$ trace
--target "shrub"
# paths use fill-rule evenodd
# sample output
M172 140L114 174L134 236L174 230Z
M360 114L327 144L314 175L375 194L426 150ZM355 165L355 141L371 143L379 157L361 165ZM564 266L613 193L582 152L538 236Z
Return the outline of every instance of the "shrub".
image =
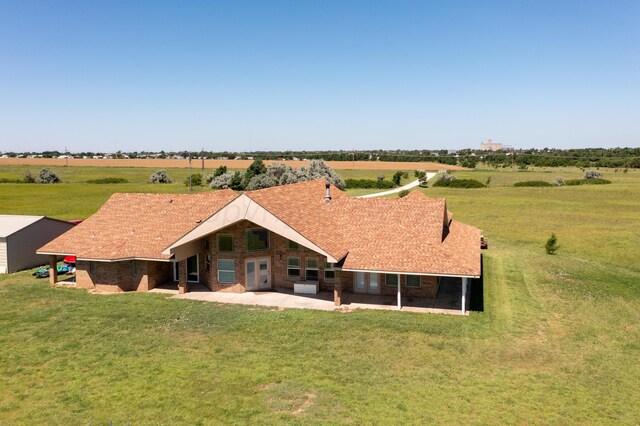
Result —
M385 179L385 175L379 175L378 177L377 175L377 180L380 181L386 180Z
M453 175L448 173L445 173L440 177L438 181L446 182L450 182L457 179L456 176ZM445 186L447 185L442 185Z
M236 171L237 172L228 172L224 174L213 179L210 184L211 188L218 189L225 189L242 190L243 188L242 176L240 172Z
M485 185L488 186L490 185L491 181L491 176L489 176L486 180Z
M150 180L151 183L171 183L172 181L170 177L165 170L158 170L153 174L151 175Z
M34 183L37 181L31 172L32 171L26 170L24 173L23 178L23 182L26 183Z
M40 170L39 175L38 173L37 183L51 184L56 183L60 183L61 179L59 178L55 172L47 168L43 168L45 169Z
M414 172L414 176L419 179L424 179L426 176L426 171L422 170L415 170Z
M0 178L0 183L24 183L24 181L20 179L16 179Z
M551 255L555 254L560 247L557 243L557 238L555 234L556 233L552 233L550 238L547 241L545 245L545 249L547 254Z
M553 185L558 186L564 186L565 184L565 182L563 178L562 177L558 177L553 181Z
M586 179L582 180L581 184L595 185L602 184L610 184L611 182L610 180L599 178L588 178L590 179Z
M122 178L112 177L108 177L106 178L102 178L98 179L88 180L87 183L94 184L118 184L129 183L128 179Z
M201 173L191 174L191 185L194 186L201 186L203 178ZM190 182L189 181L189 176L187 176L184 181L185 186L189 187Z
M393 183L397 186L400 186L400 183L404 173L401 171L396 171L393 176L392 179Z
M485 186L480 182L474 179L461 179L445 180L441 179L432 185L434 187L439 187L462 188L484 188Z
M593 170L589 170L587 171L586 171L583 177L583 179L598 179L602 178L602 174L600 172Z
M346 179L345 182L347 188L352 189L373 189L371 188L380 189L391 189L396 186L393 182L389 181L381 181L369 179Z
M398 195L400 198L404 197L409 194L410 191L407 189L405 189L401 191L398 194Z
M245 188L247 190L254 190L266 188L276 186L278 185L278 181L276 177L272 175L266 174L260 174L253 177L248 183Z
M576 179L566 180L564 184L568 186L587 185L610 184L610 180L598 178L591 178L589 179Z
M544 181L524 181L522 182L518 182L514 184L514 187L548 187L552 186L552 184L548 182Z

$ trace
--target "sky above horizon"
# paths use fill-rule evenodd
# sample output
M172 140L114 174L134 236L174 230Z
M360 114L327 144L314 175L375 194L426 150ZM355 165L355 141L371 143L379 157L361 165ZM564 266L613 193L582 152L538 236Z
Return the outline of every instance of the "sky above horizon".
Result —
M361 1L90 1L0 0L0 151L155 151L206 150L217 151L379 149L450 149L477 148L487 139L521 148L639 147L640 135L640 1Z

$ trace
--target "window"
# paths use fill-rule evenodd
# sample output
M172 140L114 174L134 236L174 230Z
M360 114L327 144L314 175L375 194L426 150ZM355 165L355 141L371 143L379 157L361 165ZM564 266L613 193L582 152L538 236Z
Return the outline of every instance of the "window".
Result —
M246 232L246 242L248 251L258 251L265 250L269 248L269 235L268 230L264 229L248 229Z
M135 258L133 261L132 259L132 263L131 272L132 276L137 276L137 264Z
M218 234L217 239L217 248L218 252L232 252L233 250L234 244L234 240L233 235Z
M187 269L187 282L199 282L199 258L197 254L186 259Z
M218 259L217 264L218 283L235 283L235 273L234 260L230 259Z
M291 240L288 240L287 246L287 250L296 251L297 251L301 248L300 247L298 243Z
M296 280L300 278L300 258L296 257L288 257L287 262L287 274L289 279L296 279Z
M386 274L385 277L385 286L393 287L397 287L398 283L398 275L396 274Z
M406 287L419 288L420 288L420 276L416 275L407 275L405 279L406 279Z
M325 262L324 273L324 278L326 282L330 282L334 281L335 277L335 273L334 266L336 266L332 263L329 263Z
M310 281L318 281L318 260L315 258L307 258L306 261L305 276L305 280Z
M208 272L212 271L211 270L211 262L212 258L211 254L206 254L205 259L205 270Z

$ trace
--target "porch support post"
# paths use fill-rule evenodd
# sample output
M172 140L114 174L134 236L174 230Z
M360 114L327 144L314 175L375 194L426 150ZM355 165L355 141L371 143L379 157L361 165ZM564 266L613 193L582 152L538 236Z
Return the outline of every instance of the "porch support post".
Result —
M188 291L187 282L187 263L186 258L185 260L179 261L179 268L178 286L179 294L183 294L187 292Z
M397 276L397 304L398 310L401 310L401 282L400 280L401 276L399 273Z
M334 293L334 305L336 306L340 306L341 304L342 285L340 279L338 278L338 274L335 274Z
M461 305L462 314L466 314L466 300L467 284L467 280L469 280L465 277L466 278L462 278L462 288Z
M55 255L50 255L49 258L49 279L50 285L54 285L56 284L58 280L57 267L57 256Z

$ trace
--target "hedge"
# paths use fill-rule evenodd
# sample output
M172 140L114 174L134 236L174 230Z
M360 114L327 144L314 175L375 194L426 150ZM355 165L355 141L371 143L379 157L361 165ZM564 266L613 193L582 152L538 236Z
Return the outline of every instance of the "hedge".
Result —
M545 181L525 181L521 182L514 183L514 187L547 187L554 186L550 183Z
M391 189L397 187L393 182L384 180L358 179L345 179L346 188L351 189Z
M129 182L126 178L106 177L108 178L103 178L91 180L88 180L87 183L94 184L118 184L129 183Z
M567 180L565 181L565 185L571 186L582 185L589 185L610 184L611 182L612 181L606 179L598 178L592 178L590 179L573 179Z
M477 180L473 179L456 179L452 180L440 180L434 183L431 187L441 187L462 188L483 188L486 186Z

